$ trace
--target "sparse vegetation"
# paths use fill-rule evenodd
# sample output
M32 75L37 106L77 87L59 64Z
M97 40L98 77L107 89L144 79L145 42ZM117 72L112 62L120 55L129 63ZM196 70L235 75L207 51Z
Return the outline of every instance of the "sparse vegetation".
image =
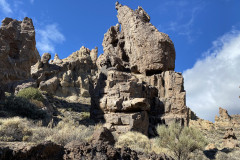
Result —
M115 145L115 147L120 148L124 147L128 147L134 150L143 152L147 153L151 152L151 145L150 141L147 136L144 135L138 132L128 132L119 136L117 141Z
M161 147L163 147L169 149L178 160L184 160L188 159L189 153L195 150L199 149L202 150L207 143L206 140L202 135L201 132L196 129L187 127L182 127L178 124L174 123L167 127L165 125L161 125L157 127L157 131L159 135L159 136L156 140L157 144Z
M80 125L75 122L67 122L61 121L56 127L52 128L38 126L32 121L25 118L16 117L12 117L14 118L0 119L0 140L3 141L24 141L31 142L40 143L44 141L49 140L58 144L64 145L74 140L85 142L89 141L91 138L94 131L96 127L94 126L89 126L87 127L83 125ZM98 124L97 127L99 127Z
M13 117L15 118L0 119L0 140L3 141L20 141L27 140L23 138L27 136L29 136L28 137L32 135L31 129L32 125L31 122L26 119L21 118L17 117Z
M38 107L36 105L32 103L27 99L20 97L10 96L6 98L5 103L3 109L5 111L7 111L7 117L18 116L24 117L32 119L44 119L47 115L46 111L45 111Z
M50 140L58 144L65 145L70 142L73 141L77 140L78 141L86 142L90 140L95 128L94 126L89 126L87 127L83 125L74 125L70 123L67 123L61 122L54 128L53 129L53 133L52 135L47 137L47 138L45 139Z

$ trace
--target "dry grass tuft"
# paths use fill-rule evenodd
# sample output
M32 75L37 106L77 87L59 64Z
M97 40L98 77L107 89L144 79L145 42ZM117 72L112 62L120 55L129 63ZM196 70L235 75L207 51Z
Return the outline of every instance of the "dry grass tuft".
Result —
M36 125L33 121L27 120L26 118L14 117L12 118L4 119L0 119L0 140L3 141L25 141L29 142L40 143L44 141L49 140L58 144L65 145L70 142L74 140L85 142L89 141L90 140L95 129L95 128L99 127L99 125L95 126L89 126L87 127L83 125L79 125L77 122L73 121L61 121L56 127L52 128L44 127Z
M134 150L147 153L151 152L151 145L150 141L147 136L144 135L138 132L128 132L119 136L115 145L116 148L128 147Z

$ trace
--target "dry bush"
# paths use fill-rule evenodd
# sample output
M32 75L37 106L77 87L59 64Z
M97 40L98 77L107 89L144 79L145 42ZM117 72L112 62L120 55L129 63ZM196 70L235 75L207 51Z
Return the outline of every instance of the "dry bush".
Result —
M178 124L174 123L167 127L164 125L158 126L157 129L159 136L156 140L157 144L161 147L163 147L169 149L178 160L182 160L180 159L186 160L191 152L197 149L203 149L206 144L207 144L206 140L202 134L201 133L201 132L196 129L187 127L182 127Z
M14 117L12 118L4 119L0 119L0 140L3 141L26 141L31 142L40 143L47 140L50 140L58 144L64 145L74 140L86 142L90 140L95 129L95 128L99 127L99 125L93 126L89 126L87 127L83 125L79 125L78 123L71 121L67 122L61 121L56 127L52 128L38 126L31 121L27 120L26 118Z
M95 127L93 126L87 126L89 127L82 125L76 125L76 124L60 122L54 129L53 127L53 133L52 135L47 137L47 138L45 139L50 140L58 144L65 145L70 142L73 141L80 141L85 142L89 141L95 129Z
M31 129L32 131L32 133L31 137L28 138L28 141L31 142L37 143L41 143L47 140L47 137L49 137L53 135L54 133L53 129L52 128L42 127L35 127Z
M119 136L115 145L116 148L128 147L134 150L147 153L150 152L151 152L151 145L150 141L147 136L144 135L138 132L128 132Z
M31 136L32 134L30 127L31 128L33 127L31 122L26 119L21 118L17 117L13 117L15 118L0 119L0 140L3 141L20 141L27 140L26 138Z

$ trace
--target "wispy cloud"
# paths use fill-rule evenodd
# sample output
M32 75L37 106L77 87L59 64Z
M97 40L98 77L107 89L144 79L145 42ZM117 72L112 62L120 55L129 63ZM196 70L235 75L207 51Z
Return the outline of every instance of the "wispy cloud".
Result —
M0 0L0 7L3 13L5 14L9 14L13 12L9 4L6 0Z
M39 49L40 53L48 52L53 53L55 52L55 45L59 43L61 43L66 40L65 39L64 35L60 32L57 25L55 24L50 24L52 25L48 25L43 29L38 29L36 30L37 48Z
M35 0L30 0L30 4L31 2L33 5L34 1Z
M169 0L162 4L162 5L159 10L164 14L169 14L169 10L166 9L174 10L175 11L171 13L175 15L170 19L170 21L164 24L159 25L158 28L160 31L168 33L171 32L178 35L183 36L185 36L189 42L195 41L194 40L194 36L195 36L201 32L194 30L194 26L195 20L197 16L204 7L204 4L200 1L194 1L178 0L180 1L173 0Z
M185 88L187 92L187 105L202 118L214 121L214 116L218 114L218 107L223 107L229 110L231 114L240 114L240 99L238 98L240 95L240 88L239 90L240 82L240 76L239 72L240 60L240 31L233 29L232 31L224 35L215 41L213 42L213 46L204 54L204 58L197 61L193 68L187 70L182 73L185 79Z
M25 4L23 0L15 0L10 3L9 1L5 0L0 0L0 8L3 14L1 14L0 18L3 19L5 18L3 17L10 17L16 19L21 20L25 17L27 16L27 12L24 8L26 4Z

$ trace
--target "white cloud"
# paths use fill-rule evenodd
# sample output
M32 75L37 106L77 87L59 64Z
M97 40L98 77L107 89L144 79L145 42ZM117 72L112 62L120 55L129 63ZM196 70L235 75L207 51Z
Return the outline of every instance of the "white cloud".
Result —
M65 39L64 35L60 32L56 24L50 24L52 25L48 25L43 29L36 30L37 47L41 54L45 52L55 53L55 45L58 43L62 43Z
M239 90L240 82L240 72L239 68L240 64L240 31L232 30L231 32L224 35L215 41L214 40L212 48L207 51L204 55L203 59L199 60L195 63L194 67L183 72L183 75L185 79L185 89L187 93L187 106L191 108L200 118L207 119L213 121L216 114L218 116L218 108L221 107L226 108L230 114L240 114L240 88Z
M13 12L11 8L10 7L9 2L8 4L6 0L0 0L0 7L3 13L5 14L9 14Z

